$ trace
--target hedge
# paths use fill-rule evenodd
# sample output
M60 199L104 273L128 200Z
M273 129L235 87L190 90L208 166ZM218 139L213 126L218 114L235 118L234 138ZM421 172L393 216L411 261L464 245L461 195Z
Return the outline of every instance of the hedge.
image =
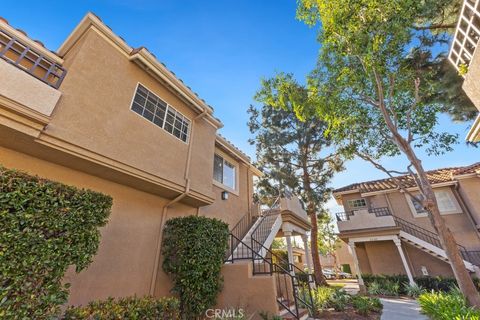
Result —
M138 319L161 320L174 320L180 318L179 311L179 303L177 299L173 298L166 298L156 299L152 297L145 297L141 298L135 297L121 298L116 300L112 298L106 300L89 302L88 306L73 307L69 307L66 311L62 319L65 320L82 320L105 319Z
M163 258L163 270L170 275L173 281L173 293L178 294L180 301L180 307L183 319L193 319L204 315L205 311L216 304L216 298L222 287L221 269L224 262L224 258L227 248L229 231L227 224L217 219L194 216L188 216L168 220L165 226L162 250Z
M414 277L414 280L417 285L429 291L437 291L448 292L458 284L455 279L450 277L434 276L422 276L420 277ZM384 286L389 283L398 283L400 286L399 290L399 294L406 294L406 289L403 283L409 283L407 275L379 275L363 274L362 276L365 285L368 289L369 285L374 282L378 283L380 286ZM480 291L480 280L477 278L473 278L474 283L478 291Z
M112 204L112 199L108 196L88 190L82 190L59 183L31 176L21 172L6 169L0 166L0 319L50 319L59 312L59 306L67 301L69 285L61 282L69 265L75 266L77 272L87 267L98 248L100 237L99 227L106 225Z

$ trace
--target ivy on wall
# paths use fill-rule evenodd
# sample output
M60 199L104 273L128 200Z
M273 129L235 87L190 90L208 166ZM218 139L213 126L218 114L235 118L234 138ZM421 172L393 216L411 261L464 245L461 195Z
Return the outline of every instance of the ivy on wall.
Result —
M203 316L205 311L215 305L217 296L222 287L221 268L224 262L224 258L227 247L229 231L227 224L217 219L194 216L188 216L168 220L165 225L162 252L164 258L163 265L163 270L171 276L174 285L172 291L180 297L180 310L184 319L192 319Z
M50 319L59 312L60 306L67 301L69 285L61 282L69 265L75 266L77 273L88 266L98 249L100 238L99 227L106 225L112 204L112 198L97 192L82 190L59 183L31 176L21 172L0 167L0 319Z

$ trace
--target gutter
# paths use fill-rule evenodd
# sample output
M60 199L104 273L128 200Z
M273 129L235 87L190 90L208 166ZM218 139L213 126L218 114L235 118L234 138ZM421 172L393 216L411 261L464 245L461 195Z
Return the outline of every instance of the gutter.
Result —
M160 221L160 225L157 238L157 245L155 254L154 267L152 273L152 275L149 292L150 295L154 295L157 276L158 276L159 261L161 252L163 233L163 231L166 220L168 209L181 200L190 194L190 168L192 148L193 146L194 130L196 121L201 119L208 115L208 110L205 108L202 113L196 116L192 121L192 125L190 133L188 150L184 176L185 182L185 191L170 201L163 207L162 211L162 215Z

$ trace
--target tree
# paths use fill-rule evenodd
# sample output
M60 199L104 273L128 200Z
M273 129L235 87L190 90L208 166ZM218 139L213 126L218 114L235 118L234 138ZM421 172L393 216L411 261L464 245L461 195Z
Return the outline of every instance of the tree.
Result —
M298 17L311 25L321 21L319 40L322 45L318 66L310 81L310 96L315 96L318 102L308 105L309 111L302 107L293 110L302 118L316 117L322 121L327 121L330 127L328 131L347 154L359 156L387 174L397 183L399 188L408 193L428 211L430 219L438 234L460 288L471 305L480 307L480 298L466 269L452 234L446 225L440 213L433 189L417 151L422 149L430 155L438 155L451 150L458 137L447 132L436 132L438 114L445 109L447 101L438 98L438 92L442 91L441 82L437 79L434 65L438 65L439 56L432 53L442 50L436 40L443 35L433 22L449 5L447 0L299 0ZM404 155L410 163L405 170L388 170L377 161L383 156L393 156ZM420 194L419 198L413 195L394 177L398 174L409 174L416 181Z
M321 212L322 206L330 197L331 190L327 185L334 173L342 169L342 159L332 151L330 139L325 136L326 123L316 121L301 121L293 114L293 110L299 105L306 105L313 102L308 96L308 89L294 81L292 75L286 74L279 74L274 78L262 81L262 86L254 98L264 105L259 109L252 106L249 110L250 116L249 126L251 133L256 137L250 142L256 144L257 160L257 165L267 175L259 181L259 188L267 195L275 195L286 190L290 190L298 194L306 205L306 211L310 218L312 227L311 236L311 247L315 279L318 284L326 286L326 281L323 275L319 258L317 214Z
M338 237L333 224L332 219L328 211L325 209L323 213L319 215L318 220L318 235L319 233L318 241L318 245L319 251L322 255L327 256L331 256L334 260L335 272L338 276L338 268L336 250L341 246L341 241Z

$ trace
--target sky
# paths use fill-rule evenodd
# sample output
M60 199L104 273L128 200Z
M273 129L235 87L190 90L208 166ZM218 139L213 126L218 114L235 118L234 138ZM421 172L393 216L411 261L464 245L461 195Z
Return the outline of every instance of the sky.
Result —
M95 13L117 34L133 47L144 46L215 109L215 114L225 125L219 132L254 159L256 150L247 142L251 136L246 124L248 120L247 110L250 104L254 104L253 96L260 86L260 79L271 77L277 72L290 72L302 83L315 64L320 46L316 40L317 30L309 27L295 19L296 0L244 0L240 1L222 0L201 1L197 0L120 0L88 1L3 1L0 16L8 20L12 26L24 30L31 38L41 40L49 50L56 50L88 11ZM447 115L440 118L439 130L458 133L461 141L452 152L435 158L420 154L425 169L467 165L480 160L480 150L466 145L463 141L470 123L452 123ZM384 174L360 159L347 162L345 171L335 175L331 185L336 188L356 182L385 178ZM383 159L382 164L388 168L405 170L407 162L403 157ZM333 212L341 210L332 199L327 205Z

